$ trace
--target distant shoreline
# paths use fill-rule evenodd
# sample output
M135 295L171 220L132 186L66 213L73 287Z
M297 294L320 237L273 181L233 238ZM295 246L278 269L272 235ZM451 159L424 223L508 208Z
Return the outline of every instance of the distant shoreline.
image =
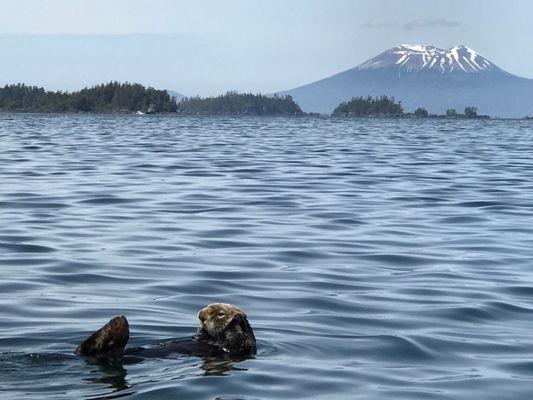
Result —
M170 117L175 118L237 118L291 118L312 118L331 119L362 120L399 120L428 121L439 120L443 122L460 121L533 121L533 117L511 118L504 117L472 118L450 117L443 115L431 116L427 117L405 116L351 116L327 114L315 113L305 113L298 115L272 115L228 114L190 114L171 112L137 115L136 112L86 112L64 111L43 111L21 110L10 110L0 109L0 116L9 114L28 115L34 114L36 115L65 116L69 115L74 116L128 116L138 118Z
M7 114L11 113L16 114L42 114L47 115L47 114L70 115L137 115L137 111L77 111L73 110L57 111L43 111L39 110L17 109L0 109L0 114ZM143 115L177 115L177 112L159 112L157 113L143 113Z

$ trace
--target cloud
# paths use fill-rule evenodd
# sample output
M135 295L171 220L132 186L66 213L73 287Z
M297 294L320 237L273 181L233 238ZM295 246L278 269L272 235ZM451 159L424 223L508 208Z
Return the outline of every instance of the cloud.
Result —
M462 24L457 21L449 20L442 18L421 18L402 23L396 23L380 18L375 18L365 22L362 26L366 28L375 29L381 29L385 28L407 30L413 30L429 28L453 28L458 27Z
M453 21L442 18L438 18L434 19L430 18L425 18L421 19L418 19L410 21L402 25L402 29L407 30L411 30L427 28L431 27L432 28L436 27L451 28L457 27L461 25L458 21Z

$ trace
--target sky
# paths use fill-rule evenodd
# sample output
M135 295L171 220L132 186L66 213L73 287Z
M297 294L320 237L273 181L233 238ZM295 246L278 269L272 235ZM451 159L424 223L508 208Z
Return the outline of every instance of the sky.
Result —
M446 49L464 43L507 71L523 77L533 78L533 0L247 0L1 0L0 27L0 84L22 82L55 90L75 90L82 87L112 80L136 82L156 87L174 90L187 95L215 95L231 90L268 93L289 89L324 78L353 67L389 48L403 43L435 45Z

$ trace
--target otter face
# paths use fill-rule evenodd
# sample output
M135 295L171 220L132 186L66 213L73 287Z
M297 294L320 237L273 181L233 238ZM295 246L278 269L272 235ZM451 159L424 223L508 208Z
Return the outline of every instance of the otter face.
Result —
M236 316L239 315L246 318L246 314L240 309L234 305L223 303L213 303L201 309L198 314L198 319L200 324L200 328L214 338L215 338L225 331Z
M215 303L207 306L200 310L198 314L198 318L200 325L197 333L193 339L206 344L216 349L230 355L246 355L255 354L256 350L256 342L254 334L245 314L242 310L235 306L223 303Z

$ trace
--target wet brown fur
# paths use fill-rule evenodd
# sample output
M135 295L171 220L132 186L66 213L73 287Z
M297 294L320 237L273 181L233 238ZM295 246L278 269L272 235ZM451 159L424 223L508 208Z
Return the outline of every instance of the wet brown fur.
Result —
M250 355L256 353L256 342L254 334L245 314L242 310L235 306L223 303L215 303L202 308L198 314L199 326L197 333L193 337L191 343L196 343L199 351L208 348L211 353L230 355ZM124 316L116 316L105 325L90 336L76 348L77 355L106 359L114 359L122 357L129 338L129 326L127 320ZM139 353L149 355L143 348L139 348ZM186 353L194 354L194 351L189 348ZM174 346L175 350L180 351L180 346ZM173 344L180 345L179 341Z
M193 339L199 342L205 342L224 353L231 354L254 354L256 351L256 340L252 328L248 322L246 314L239 308L233 305L224 303L214 303L205 307L198 312L199 327L197 332Z
M123 316L116 316L101 328L95 332L77 347L76 354L84 356L90 356L98 358L108 358L110 359L122 357L124 349L129 339L129 325L127 319Z

